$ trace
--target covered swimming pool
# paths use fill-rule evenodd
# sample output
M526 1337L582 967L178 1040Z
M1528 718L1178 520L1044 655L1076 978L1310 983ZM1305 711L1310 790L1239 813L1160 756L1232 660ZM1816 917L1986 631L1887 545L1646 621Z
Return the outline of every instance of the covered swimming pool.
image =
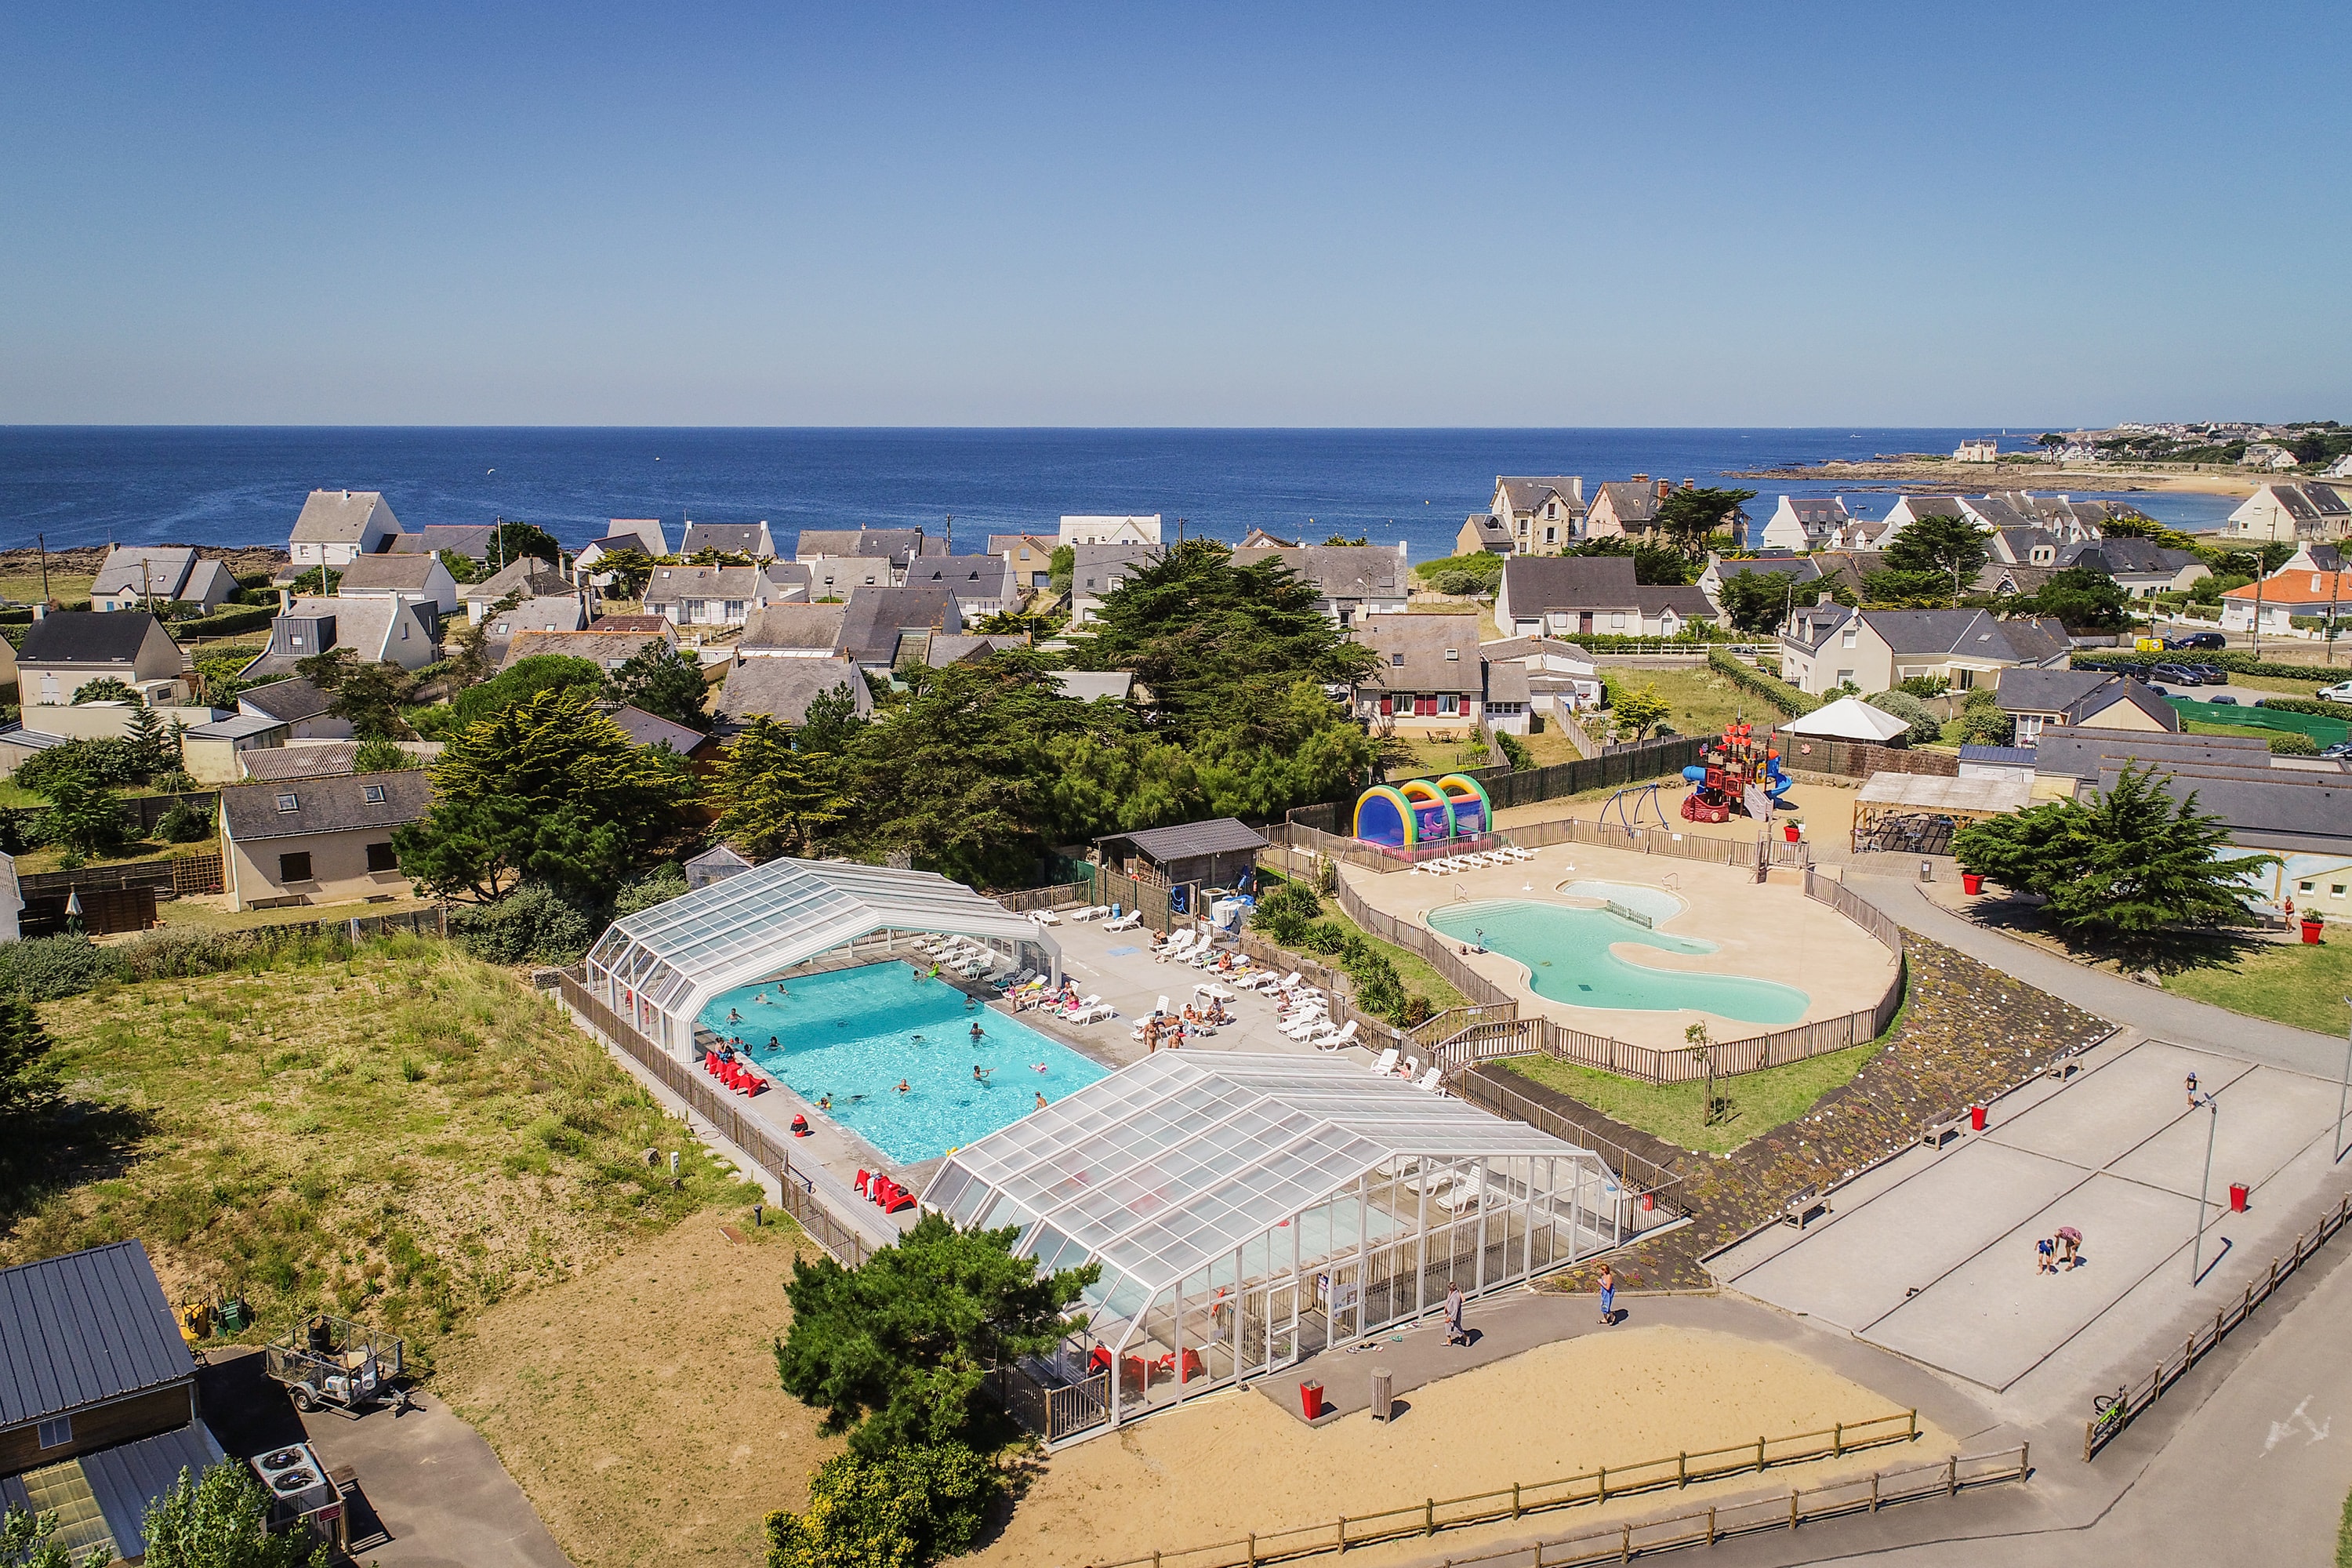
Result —
M1454 1281L1469 1296L1491 1292L1618 1245L1633 1229L1630 1202L1595 1152L1339 1058L1183 1052L1151 1056L951 1154L929 1182L921 1201L962 1224L1020 1228L1017 1250L1048 1271L1100 1263L1103 1276L1085 1295L1088 1330L1008 1373L1016 1411L1049 1441L1116 1425L1204 1392L1272 1373L1305 1356L1436 1309Z

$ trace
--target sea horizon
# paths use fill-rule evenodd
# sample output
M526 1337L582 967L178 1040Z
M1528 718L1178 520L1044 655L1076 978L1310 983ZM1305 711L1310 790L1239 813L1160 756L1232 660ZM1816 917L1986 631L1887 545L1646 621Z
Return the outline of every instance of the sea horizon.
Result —
M602 536L611 518L656 517L675 534L684 522L769 522L782 550L802 528L921 527L950 535L960 553L983 550L989 533L1053 532L1065 513L1160 513L1172 531L1234 541L1255 529L1316 541L1335 535L1406 545L1414 562L1446 556L1465 515L1485 510L1496 474L1581 475L1587 486L1636 476L1758 490L1748 512L1759 527L1778 495L1842 495L1859 516L1882 515L1899 488L1727 477L1732 472L1899 452L1948 451L1963 437L2002 433L2004 449L2027 449L2043 426L456 426L0 425L0 545L64 548L110 543L281 545L310 489L380 489L404 528L517 518L546 528L569 548ZM2159 521L2193 531L2218 527L2235 500L2179 492L2131 492L2129 498ZM1987 486L2059 490L2012 470L1984 476ZM2125 494L2063 488L2076 497Z

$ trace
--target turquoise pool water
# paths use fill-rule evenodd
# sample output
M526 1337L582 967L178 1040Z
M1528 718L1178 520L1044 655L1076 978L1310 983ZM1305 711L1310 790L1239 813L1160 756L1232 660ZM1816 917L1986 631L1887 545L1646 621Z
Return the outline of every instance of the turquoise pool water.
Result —
M1615 902L1625 908L1648 916L1654 923L1664 923L1682 912L1685 906L1682 899L1664 889L1643 885L1590 879L1569 882L1559 889L1565 896Z
M830 1116L900 1164L929 1159L1002 1129L1034 1109L1039 1093L1053 1101L1106 1076L1108 1069L996 1009L981 1005L944 982L915 979L916 971L903 963L888 962L740 989L715 998L698 1022L722 1037L740 1037L755 1065L813 1103L830 1094ZM974 1080L975 1065L990 1074L988 1083ZM975 1042L969 1032L976 1022L984 1032Z
M1660 970L1630 963L1611 952L1612 943L1635 943L1678 953L1701 954L1717 951L1715 944L1641 927L1608 912L1525 900L1501 900L1452 904L1430 912L1431 926L1455 941L1475 942L1482 929L1486 947L1526 964L1538 994L1580 1006L1639 1011L1699 1010L1757 1025L1787 1025L1800 1021L1811 1000L1806 993L1780 984L1742 976Z

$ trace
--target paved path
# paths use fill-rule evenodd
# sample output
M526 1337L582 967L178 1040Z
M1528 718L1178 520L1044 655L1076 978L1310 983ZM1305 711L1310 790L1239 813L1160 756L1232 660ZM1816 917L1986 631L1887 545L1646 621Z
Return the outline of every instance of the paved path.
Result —
M2239 1014L2099 972L1973 924L1934 904L1907 879L1856 864L1846 868L1846 884L1857 894L1904 926L2108 1019L2154 1037L2328 1079L2342 1075L2346 1040Z

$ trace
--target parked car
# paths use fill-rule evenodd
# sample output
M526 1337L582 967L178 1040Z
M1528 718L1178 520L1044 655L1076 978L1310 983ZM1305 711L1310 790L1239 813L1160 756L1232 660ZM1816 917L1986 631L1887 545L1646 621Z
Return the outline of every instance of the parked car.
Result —
M2184 666L2198 675L2206 684L2225 685L2229 683L2229 673L2219 667L2208 664L2197 663Z
M2323 758L2335 759L2352 759L2352 740L2324 748L2320 753Z
M2154 666L2152 673L2177 685L2195 687L2203 683L2201 677L2189 667L2176 663L2166 663Z
M2232 695L2224 693L2213 695L2203 700L2214 705L2239 705L2239 699Z
M2227 639L2221 633L2206 631L2189 634L2167 639L2167 646L2171 648L2179 649L2218 650L2227 648Z
M2319 700L2352 703L2352 679L2317 689L2315 695Z

